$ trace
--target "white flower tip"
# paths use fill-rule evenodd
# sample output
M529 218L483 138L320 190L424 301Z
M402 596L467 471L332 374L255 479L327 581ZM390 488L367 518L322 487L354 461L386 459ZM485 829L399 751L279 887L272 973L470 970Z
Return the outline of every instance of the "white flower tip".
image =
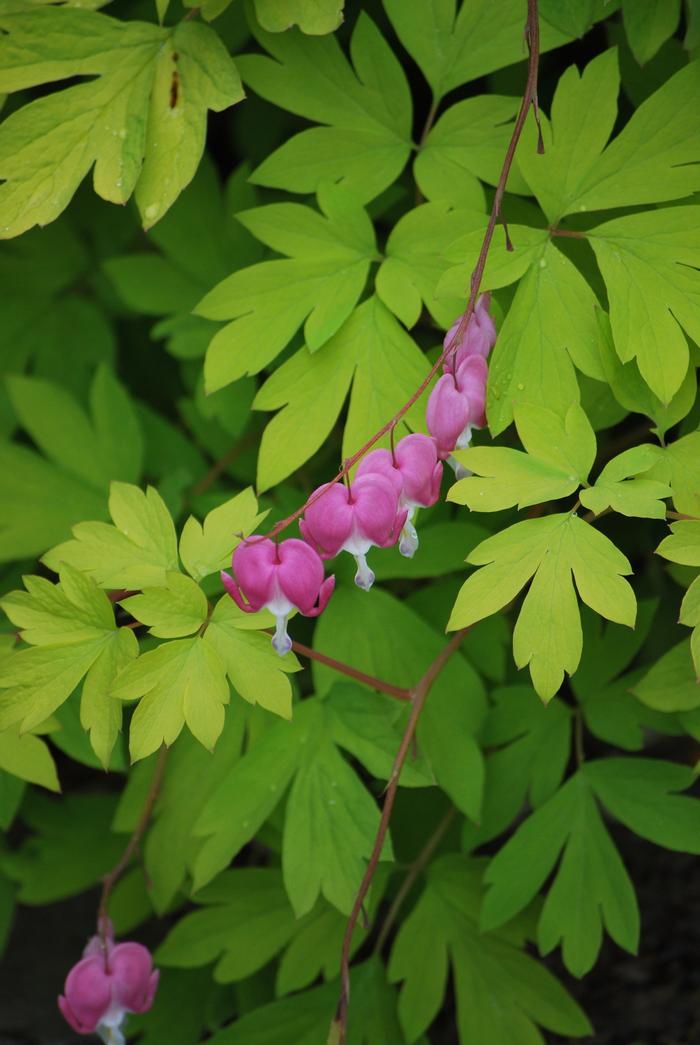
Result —
M283 656L287 654L292 648L292 641L289 636L286 629L287 619L287 615L281 615L276 617L276 628L274 636L272 638L271 643L278 655Z
M474 473L465 467L451 455L447 459L447 463L454 471L457 480L472 476Z
M399 546L399 550L401 555L408 558L412 558L419 547L419 538L415 527L407 521L402 531Z
M364 555L355 555L358 568L355 577L355 584L364 591L369 591L374 583L375 575L367 563Z

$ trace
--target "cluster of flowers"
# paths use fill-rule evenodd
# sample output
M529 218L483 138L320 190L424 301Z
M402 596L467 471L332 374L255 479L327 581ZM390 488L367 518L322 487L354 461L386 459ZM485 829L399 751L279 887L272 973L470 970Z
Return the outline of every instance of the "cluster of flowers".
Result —
M266 538L252 538L239 544L233 555L233 577L222 571L222 582L239 607L248 614L267 608L278 621L272 644L281 656L293 647L286 629L288 616L294 609L307 616L318 616L326 606L335 586L334 576L324 578L323 561L345 550L357 561L356 585L369 591L375 578L365 559L370 547L388 547L398 542L401 555L412 557L420 544L413 520L417 508L433 506L439 495L444 460L451 464L459 476L461 468L451 456L454 449L469 445L472 428L483 426L487 373L486 360L497 336L488 308L488 296L480 297L464 335L443 366L444 372L434 387L427 406L427 424L430 435L409 434L393 448L373 450L360 462L353 482L325 484L313 493L300 524L303 540L291 538L278 543ZM90 939L80 961L69 971L58 1005L67 1022L79 1034L95 1033L108 1045L124 1045L123 1024L128 1013L142 1013L151 1008L159 978L148 949L137 942L115 943L111 924L107 919L100 934ZM445 337L445 347L451 344L459 326L458 319Z
M390 547L398 542L401 555L412 557L420 544L413 520L417 508L433 506L439 495L444 460L450 463L458 477L465 474L451 453L470 444L472 428L484 426L488 355L496 340L496 330L488 309L488 294L480 297L465 332L443 365L444 372L434 386L427 405L426 418L430 435L409 434L393 448L372 450L359 464L353 482L325 484L312 493L300 526L303 540L292 538L278 543L266 538L251 538L238 545L232 558L233 577L224 571L221 575L225 588L242 611L252 613L265 609L276 617L276 630L271 643L281 656L293 647L287 632L287 618L294 609L306 616L317 616L323 611L334 589L335 577L324 578L323 561L347 550L357 562L356 585L369 591L375 577L365 558L371 547ZM446 334L444 346L450 345L458 330L461 316Z

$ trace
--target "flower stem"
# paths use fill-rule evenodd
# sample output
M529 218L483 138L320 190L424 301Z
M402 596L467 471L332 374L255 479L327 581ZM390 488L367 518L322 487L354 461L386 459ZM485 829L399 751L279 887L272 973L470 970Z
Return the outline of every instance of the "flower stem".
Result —
M341 674L345 675L378 691L400 700L406 701L411 699L411 694L409 690L389 683L367 674L345 663L325 655L298 642L292 641L292 650L309 659L314 660L327 666Z

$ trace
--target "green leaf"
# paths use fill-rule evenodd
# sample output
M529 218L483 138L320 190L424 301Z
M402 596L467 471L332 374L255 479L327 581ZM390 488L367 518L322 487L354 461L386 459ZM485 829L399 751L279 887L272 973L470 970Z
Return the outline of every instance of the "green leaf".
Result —
M198 630L207 619L208 613L208 605L206 597L196 582L180 573L168 572L165 579L166 583L165 587L147 588L140 594L120 600L122 607L137 620L148 626L151 634L159 638L177 638L191 634Z
M72 524L88 516L105 515L105 496L110 479L135 480L140 476L142 456L141 430L131 400L106 365L99 366L90 390L90 418L70 394L56 384L38 378L13 375L6 381L11 402L18 419L48 460L21 445L0 445L0 495L4 510L0 519L0 558L6 559L36 555L66 536Z
M522 7L516 0L505 0L496 8L487 0L478 0L462 6L457 14L455 0L438 0L424 4L406 4L399 0L384 0L384 6L402 44L417 63L433 91L434 98L438 100L454 88L524 59L523 40L524 15ZM542 53L565 43L568 35L555 28L556 23L540 20L540 45ZM603 17L603 7L599 4L594 17Z
M30 734L20 735L16 728L0 732L0 769L30 783L37 784L53 791L61 791L53 758L46 743L39 738Z
M631 50L640 65L644 65L654 56L665 41L675 33L679 23L681 8L680 0L623 0L622 6L624 28Z
M258 513L257 502L253 491L250 487L208 512L203 524L190 515L182 530L179 545L180 557L189 574L198 581L229 566L232 552L243 536L249 536L264 519L268 513Z
M664 539L656 550L658 554L674 562L691 566L700 566L700 522L692 520L683 520L671 524L671 534ZM691 655L693 660L695 681L700 677L700 584L696 578L689 587L682 602L679 622L694 629L690 641ZM684 684L682 688L687 700L692 700L686 657L682 658ZM673 694L667 694L665 699L673 699ZM683 481L687 482L688 476L684 474ZM679 665L682 660L679 653ZM683 644L675 649L680 650Z
M490 886L482 908L481 924L484 929L493 929L506 922L531 901L550 874L561 855L561 862L539 917L538 938L541 952L547 954L561 939L564 963L575 976L582 976L592 968L602 943L603 928L626 950L636 953L639 939L639 915L633 887L618 853L606 830L586 776L580 772L522 824L489 864L485 877Z
M469 860L455 854L437 859L429 868L427 885L416 906L400 928L392 952L389 970L391 980L403 980L399 1002L399 1019L408 1040L413 1041L428 1028L439 1011L447 985L448 961L452 964L457 1002L457 1023L460 1041L493 1045L524 1045L542 1040L537 1025L559 1034L580 1037L592 1030L583 1013L552 975L521 949L521 935L514 927L498 933L481 933L477 920L482 891L482 861Z
M121 727L122 711L120 703L109 696L109 691L116 676L138 656L138 642L132 630L120 627L115 638L100 654L86 675L83 685L80 709L80 724L89 735L92 748L104 769L110 768L110 759Z
M536 154L536 128L533 119L529 120L518 155L519 168L541 204L550 223L555 225L567 214L666 201L690 196L700 185L697 162L700 157L700 139L691 114L700 101L700 62L684 66L650 97L640 104L619 135L605 148L606 141L617 119L616 100L619 84L616 52L612 49L594 58L581 76L573 66L562 75L553 100L551 134L545 133L545 155Z
M511 601L533 574L534 579L523 603L513 637L514 660L519 668L529 664L535 689L545 701L556 693L566 672L573 674L578 665L582 647L580 617L572 580L572 573L582 600L607 619L633 626L636 612L634 593L622 576L631 572L629 562L607 538L574 515L564 513L518 523L485 541L469 555L468 562L486 567L468 578L457 597L447 630L464 628L496 611Z
M409 87L400 64L366 13L362 12L356 23L350 45L353 67L346 59L335 37L309 38L294 30L281 36L271 36L253 27L257 39L272 57L246 54L236 59L245 83L269 102L323 125L300 132L271 154L252 174L254 183L301 193L316 192L324 181L338 182L350 189L361 202L371 200L396 180L411 154L412 108Z
M320 353L312 354L306 346L280 366L259 391L254 404L256 409L281 411L268 424L262 437L258 465L258 491L273 487L309 459L326 440L339 416L348 392L352 388L344 431L342 457L350 456L407 401L426 375L429 366L418 347L378 298L372 297L360 305ZM424 431L424 405L417 402L407 414L406 421L412 430ZM407 431L401 423L395 433L398 439ZM377 445L389 445L387 436Z
M299 768L288 799L284 827L282 865L285 886L295 914L299 917L311 910L320 894L346 915L350 912L372 848L379 823L379 809L355 773L339 754L326 725ZM392 860L391 843L388 834L379 859Z
M91 11L49 7L12 10L2 16L3 33L10 38L11 56L0 78L0 90L13 91L73 76L91 76L92 80L52 92L13 112L0 127L0 173L4 180L0 195L5 220L2 236L15 236L36 224L47 224L60 214L94 164L94 191L111 202L124 204L134 192L145 228L153 224L162 216L195 174L204 146L207 110L220 111L244 97L234 64L219 37L205 25L183 20L171 30L137 21L125 23Z
M195 890L200 888L227 866L245 844L255 836L282 798L302 757L310 748L310 742L317 729L317 701L305 701L297 708L292 722L276 721L251 745L243 756L212 792L194 826L194 833L204 841L192 867Z
M590 27L594 18L595 5L592 0L541 0L539 7L540 17L568 36L581 37Z
M700 431L695 431L674 441L664 448L664 459L670 467L670 477L669 482L672 490L674 506L678 512L700 518Z
M685 639L661 656L633 687L632 692L647 706L663 712L674 712L692 710L700 705L700 686L694 666L689 641Z
M212 646L199 637L168 642L144 654L121 672L112 685L109 696L123 700L141 699L131 720L130 735L130 749L132 760L136 761L156 751L162 744L171 745L180 733L185 723L198 741L208 750L212 750L223 728L224 720L224 705L230 701L224 665Z
M670 524L671 534L664 538L657 548L656 553L671 561L685 565L700 567L700 520L681 520Z
M292 690L288 675L301 669L297 659L292 653L280 657L272 648L269 636L243 629L248 623L227 594L216 605L205 633L205 642L209 643L220 657L232 685L242 698L253 705L257 704L269 711L287 719L292 718Z
M461 569L467 553L488 535L488 531L477 523L457 521L435 523L424 527L421 521L419 528L420 554L409 559L403 556L377 556L373 561L373 567L377 580L389 580L399 578L407 578L416 579L428 577L435 578L453 574Z
M137 589L165 584L167 572L178 570L177 543L175 529L169 511L157 490L149 486L145 493L138 488L129 484L115 482L110 486L109 509L114 525L98 522L80 522L73 528L74 538L48 552L42 560L53 570L59 569L61 563L68 563L92 577L100 587L111 589Z
M116 800L113 796L104 794L76 794L64 796L60 802L37 792L30 792L24 802L22 812L23 819L33 832L17 850L0 854L0 866L6 875L18 884L17 901L32 905L44 905L78 894L99 883L101 879L116 863L123 851L125 840L108 830Z
M700 800L674 793L685 790L693 784L695 778L691 768L664 761L636 758L613 758L586 763L585 772L598 797L613 815L632 831L654 843L669 849L696 854L700 851Z
M464 307L464 294L460 292L452 300L436 296L436 286L449 264L446 254L455 239L462 236L466 227L483 228L483 217L468 210L453 210L449 202L444 200L418 206L402 217L391 232L385 248L385 258L378 271L376 281L376 294L390 310L409 328L417 324L424 304L440 326L448 327L454 318Z
M0 730L18 724L23 734L45 721L67 698L109 645L120 641L109 600L90 579L63 563L58 586L38 577L25 577L26 592L13 592L0 602L8 616L22 631L22 636L32 647L12 654L4 666L0 686L4 689L0 696Z
M460 480L451 487L447 495L449 501L466 505L473 511L494 511L514 506L522 507L565 496L574 492L587 478L595 456L596 446L595 436L585 413L577 403L572 404L563 420L556 412L526 403L514 406L514 414L519 436L527 452L501 447L479 447L455 452L456 459L473 473L486 478L469 477Z
M214 972L216 982L225 983L245 979L268 963L291 939L296 929L295 920L286 895L279 870L255 868L224 872L216 881L197 894L197 902L203 908L182 917L168 934L156 953L156 961L164 965L186 968L217 962Z
M325 35L337 29L343 20L344 0L255 0L256 15L261 26L266 31L275 33L285 31L296 24L303 33L311 35ZM203 14L206 18L206 3Z
M417 185L426 198L433 201L444 200L456 207L483 210L485 201L479 179L493 185L497 184L512 127L512 121L518 109L518 99L494 95L485 95L466 99L451 105L439 118L420 147L414 165L414 175ZM509 178L508 191L528 191L515 169Z
M588 234L608 290L611 325L617 352L624 363L636 357L641 375L655 394L666 404L678 390L687 372L689 355L684 331L695 341L700 340L700 277L694 267L700 257L700 207L672 207L626 216L597 227Z
M129 1032L137 1032L142 1045L159 1045L166 1040L171 1045L191 1045L210 1031L213 1013L218 1013L218 1004L222 988L213 983L210 969L185 970L163 969L160 974L157 990L153 1006L147 1013L129 1016Z
M247 373L256 373L272 361L304 322L304 334L309 351L315 352L336 333L350 314L364 290L370 263L376 252L372 223L353 197L341 189L327 186L318 195L323 214L301 204L281 203L238 214L239 219L262 241L288 256L284 259L265 261L233 273L211 290L197 306L197 314L210 319L231 321L216 334L209 347L205 364L206 391L213 392Z
M624 451L607 463L591 488L580 491L580 502L597 515L609 508L625 516L663 519L667 513L663 499L671 496L671 489L666 483L636 477L647 472L657 464L663 453L658 447L648 444L643 444Z

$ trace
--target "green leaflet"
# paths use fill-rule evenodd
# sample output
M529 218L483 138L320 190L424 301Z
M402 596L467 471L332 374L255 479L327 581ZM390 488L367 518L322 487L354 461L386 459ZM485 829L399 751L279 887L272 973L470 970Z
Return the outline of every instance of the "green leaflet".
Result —
M524 822L489 864L484 879L491 887L485 897L480 918L482 929L493 929L505 923L530 902L544 883L561 856L561 862L539 917L538 940L541 952L547 954L561 941L564 963L575 976L582 976L593 966L602 942L603 926L621 947L636 953L639 936L639 916L634 890L620 857L605 827L591 789L595 787L586 775L590 766L595 771L596 763L590 763Z
M698 680L697 668L694 666L691 646L685 638L660 657L633 688L634 694L647 706L663 712L675 712L692 710L700 706L700 686Z
M140 477L143 452L141 430L132 402L106 365L101 364L90 388L90 417L70 394L56 384L38 378L13 375L6 381L11 402L18 419L45 457L24 446L6 443L0 445L0 561L37 555L66 536L72 525L87 517L104 515L106 494L110 479L134 481Z
M491 512L517 505L519 508L572 494L587 478L597 450L595 436L585 413L578 404L574 402L563 419L551 410L530 404L514 405L514 414L519 436L527 452L501 447L479 447L455 452L456 459L473 473L487 478L468 477L460 480L451 487L447 495L447 500L466 505L473 511Z
M253 868L224 872L196 896L201 908L183 917L169 933L157 951L156 961L165 965L189 968L217 961L213 976L217 982L225 983L246 978L268 963L292 938L296 930L295 919L287 897L279 870L271 868Z
M243 536L248 537L266 517L267 512L258 513L257 502L252 488L248 488L210 511L201 524L191 515L184 524L179 543L180 557L189 574L198 581L229 566L232 552Z
M580 500L583 505L598 514L609 508L625 516L663 519L667 513L663 499L671 496L671 489L666 483L639 477L657 465L663 453L658 447L649 444L643 444L624 451L606 464L592 487L581 491Z
M543 1041L537 1025L562 1035L583 1036L592 1031L586 1017L556 979L543 967L521 950L522 927L513 925L497 933L480 933L478 914L481 901L483 862L452 854L435 861L429 869L427 885L416 906L400 928L392 952L389 970L391 980L404 980L399 999L399 1019L408 1040L414 1041L431 1023L441 1007L451 962L457 999L457 1023L461 1042L478 1041L484 1045L524 1045Z
M414 165L414 176L418 187L428 200L445 200L456 207L484 210L485 197L479 179L493 185L497 184L505 151L512 129L512 122L519 105L519 99L495 95L487 95L463 100L449 107L438 119L419 149ZM511 192L518 191L527 192L527 187L515 169L509 178L508 187Z
M513 635L513 653L517 667L529 665L535 689L545 701L555 694L563 681L564 673L573 674L578 666L582 647L580 618L572 578L572 573L581 599L607 619L634 626L636 607L634 592L621 575L631 573L629 562L607 538L574 515L564 513L517 523L482 543L468 556L468 562L485 567L470 576L460 590L448 624L448 630L464 628L496 611L511 601L534 574L534 579L523 603Z
M138 1032L142 1045L159 1045L166 1040L171 1045L188 1045L199 1040L210 1028L213 1014L221 1004L222 988L213 982L210 969L183 970L175 969L161 969L156 998L153 1006L147 1013L130 1015L129 1020L130 1031Z
M122 606L135 619L148 626L152 635L159 638L177 638L192 634L200 629L208 617L208 606L206 597L198 585L188 577L176 572L168 572L165 578L165 587L147 588L142 593L120 600Z
M109 695L115 699L130 700L141 698L131 721L130 732L130 753L134 762L158 750L161 744L172 745L185 724L204 747L212 750L223 728L224 720L224 705L230 701L224 665L212 646L199 637L166 642L145 653L120 673L112 684Z
M305 346L280 366L261 388L254 403L255 409L281 410L268 424L263 435L258 460L258 490L264 491L279 483L313 455L328 436L339 415L348 392L352 388L344 431L342 451L344 458L359 449L407 400L425 377L429 366L418 347L376 296L359 305L321 352L312 354ZM408 412L405 420L412 430L424 431L424 404L418 401ZM407 431L402 423L395 432L398 439ZM387 436L377 445L389 445Z
M670 477L669 482L672 492L674 507L678 512L700 518L700 431L695 431L676 440L664 448L663 453L663 465L664 471L667 464L670 469ZM661 477L667 478L663 472Z
M288 257L260 263L233 273L206 295L197 307L197 314L209 319L232 320L216 334L209 347L205 363L205 383L208 391L215 391L247 373L256 373L274 359L304 322L304 334L309 351L315 352L337 332L354 308L365 286L370 262L376 254L373 225L352 196L335 186L326 186L318 193L322 214L302 204L281 203L241 213L237 217L264 243Z
M237 71L219 37L204 25L184 21L170 30L139 22L123 23L94 11L49 7L3 13L0 23L9 45L9 58L0 77L0 90L12 91L77 75L97 78L45 95L13 113L0 126L0 174L5 180L0 196L4 216L3 237L14 236L36 224L47 224L59 215L94 164L94 190L107 201L124 204L134 193L145 228L151 226L164 214L194 174L203 152L207 110L220 111L243 98Z
M292 689L288 675L300 669L300 665L293 653L281 657L272 649L269 637L248 630L250 623L228 595L224 595L213 610L205 635L205 640L218 654L225 667L230 682L242 698L252 704L258 704L265 709L288 719L292 718Z
M387 593L377 589L367 593L339 587L317 625L315 639L317 648L370 674L397 685L408 687L415 685L442 647L442 637L412 610ZM483 760L476 738L485 714L484 690L478 675L462 655L455 653L435 681L417 729L418 746L439 785L459 808L473 819L478 819L483 785ZM330 669L314 662L313 672L318 692L324 694L336 680ZM377 634L382 636L382 642L374 641ZM462 699L453 699L457 691Z
M611 50L595 57L581 76L573 66L560 79L552 106L552 132L546 136L544 156L536 154L536 128L530 119L517 158L520 169L541 205L550 223L555 225L567 214L685 198L700 186L696 165L700 152L700 135L692 115L700 100L700 63L694 62L682 68L636 110L621 132L605 147L617 116L616 98L619 85L616 51Z
M617 352L623 362L636 358L641 375L655 394L666 404L678 390L688 370L688 347L684 331L695 341L700 340L700 278L695 268L700 258L700 207L673 207L647 211L608 222L594 229L588 234L608 290L611 324Z
M256 14L262 28L269 32L283 32L296 24L302 32L312 35L324 35L332 32L339 27L343 19L343 11L345 0L255 0ZM207 18L207 3L203 13Z
M404 215L392 230L385 248L385 258L378 271L376 281L376 293L380 300L409 328L413 327L420 317L424 303L440 327L449 327L457 314L464 310L465 292L464 287L452 298L436 294L437 285L449 265L448 256L455 239L463 237L465 230L470 227L481 230L483 226L483 216L470 210L452 209L450 201L440 198L440 202L427 203L418 206Z
M622 8L624 29L631 49L640 66L646 64L656 53L665 40L673 35L678 25L681 11L681 0L623 0Z
M345 58L335 37L311 38L293 32L274 37L254 27L255 36L272 57L245 54L236 60L245 83L266 100L325 126L302 130L270 155L253 173L254 183L301 193L316 192L324 181L341 182L363 202L371 200L396 180L411 154L412 106L407 80L401 66L367 14L362 12L356 23L350 46L352 66Z
M145 493L132 484L113 482L110 489L109 509L114 525L98 522L80 522L73 528L74 538L54 548L43 557L44 563L52 569L59 569L61 563L68 563L94 579L100 587L112 589L135 589L165 585L167 572L178 570L177 540L175 528L168 509L155 488L149 486Z
M671 534L664 539L656 550L658 554L674 562L692 566L700 566L700 523L696 521L681 521L671 524ZM694 667L695 681L700 677L700 583L696 577L686 592L681 606L680 623L693 628L690 641L690 646ZM689 689L686 689L687 699L691 699Z
M12 654L3 666L0 700L0 730L18 724L23 733L42 723L64 702L87 672L88 697L84 713L92 721L102 720L102 710L96 709L100 698L90 699L91 687L97 687L104 676L103 653L109 659L120 656L115 650L105 653L112 646L130 645L131 640L122 640L115 624L112 608L105 594L97 589L93 581L67 564L62 564L58 586L40 577L25 577L26 592L12 592L0 602L8 616L21 630L22 637L31 647ZM99 756L107 759L118 730L118 726L104 726L110 741L99 742L95 749Z
M111 832L109 826L115 803L114 796L103 794L74 794L63 797L60 803L42 794L30 792L23 804L22 818L33 833L17 850L0 853L0 868L9 878L18 883L17 900L22 903L36 905L51 903L83 892L90 887L97 886L101 879L116 863L123 851L125 839Z
M46 743L38 737L28 734L21 735L16 728L0 732L0 769L30 783L34 783L54 791L59 791L60 787L53 758Z

